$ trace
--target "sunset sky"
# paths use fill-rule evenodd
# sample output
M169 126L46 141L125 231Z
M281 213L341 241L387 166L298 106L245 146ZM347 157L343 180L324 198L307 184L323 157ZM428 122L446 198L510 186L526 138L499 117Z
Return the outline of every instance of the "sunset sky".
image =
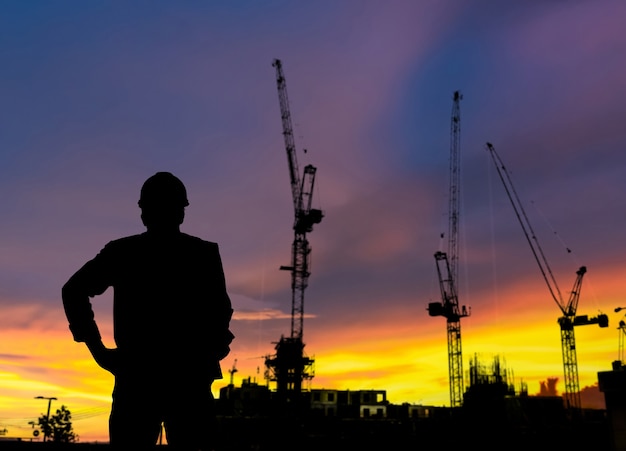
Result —
M445 318L428 316L427 305L440 299L434 252L446 249L448 214L450 123L453 92L461 90L460 303L471 308L471 316L461 321L465 371L474 354L488 362L498 354L513 374L516 387L525 382L531 395L539 392L540 381L563 376L558 308L550 296L484 144L490 141L504 161L563 294L568 297L580 265L587 265L578 312L586 315L608 314L610 327L584 326L576 329L581 388L596 385L598 371L607 371L618 357L618 306L626 306L626 37L623 28L626 3L618 0L528 1L395 0L385 1L147 1L110 2L7 0L0 5L0 301L0 426L10 436L31 436L29 423L46 411L47 403L35 396L57 397L51 408L69 407L81 441L106 440L113 377L94 363L84 345L73 342L62 308L60 289L69 276L112 239L143 232L137 201L142 182L157 171L171 171L186 183L190 202L182 231L219 243L234 313L232 353L223 362L225 379L214 383L215 393L230 380L228 371L237 359L234 383L249 377L263 384L264 356L274 353L274 342L290 331L291 294L289 273L278 268L291 262L293 210L273 59L283 60L300 169L310 163L318 168L313 204L326 215L308 236L312 251L311 274L305 296L304 340L307 354L316 360L311 388L384 389L390 402L449 406L448 367ZM106 344L112 346L111 291L93 301Z

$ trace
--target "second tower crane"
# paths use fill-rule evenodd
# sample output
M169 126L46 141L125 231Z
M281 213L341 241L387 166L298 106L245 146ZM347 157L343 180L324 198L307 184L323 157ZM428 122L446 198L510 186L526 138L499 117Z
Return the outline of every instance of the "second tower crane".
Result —
M453 97L453 104L451 122L450 175L448 248L446 252L439 251L434 254L436 262L442 301L429 303L428 312L430 316L441 316L446 317L447 331L450 399L451 407L461 407L464 389L461 332L461 318L469 316L466 306L459 307L457 290L458 268L458 241L460 170L460 101L462 97L459 91L455 91Z

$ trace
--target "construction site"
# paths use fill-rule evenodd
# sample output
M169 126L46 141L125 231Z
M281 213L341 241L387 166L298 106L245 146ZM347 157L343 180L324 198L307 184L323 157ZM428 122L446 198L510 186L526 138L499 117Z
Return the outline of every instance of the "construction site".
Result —
M475 354L469 359L463 354L461 321L477 312L460 302L458 293L461 168L461 91L453 92L450 125L448 204L448 231L442 235L447 246L433 253L441 300L423 305L431 318L444 317L447 345L443 345L444 335L442 330L442 353L447 352L449 392L449 406L411 404L389 399L384 387L365 390L341 390L314 387L315 361L307 352L304 331L305 295L309 282L312 248L308 237L326 216L313 200L317 168L310 164L299 168L285 75L281 59L272 62L275 73L288 175L293 203L293 240L291 244L291 262L277 269L289 273L291 286L290 327L273 342L273 351L264 356L263 380L243 376L236 385L237 359L228 371L229 383L220 389L217 405L221 450L319 450L324 448L365 450L422 449L457 450L463 448L525 450L533 447L561 449L626 450L626 370L623 353L626 324L622 321L619 326L619 358L611 364L611 370L597 373L599 388L605 396L606 409L589 409L582 406L575 329L580 326L609 327L608 315L601 313L593 317L578 312L581 291L587 267L576 268L573 286L566 295L561 290L513 185L507 168L491 143L485 144L531 252L527 257L534 259L551 298L557 306L561 345L564 390L562 396L529 394L523 383L516 387L511 372L499 356L486 360ZM0 441L0 449L19 449L40 444ZM75 444L66 446L104 448L108 445Z
M586 409L581 404L575 333L575 327L587 325L609 326L608 316L602 313L592 317L577 313L583 278L588 269L582 266L576 270L573 287L564 298L505 166L490 142L486 146L549 293L559 309L558 323L561 336L563 377L565 388L562 396L531 396L523 382L516 389L511 372L499 356L487 363L475 354L469 361L469 370L464 371L462 343L461 320L471 315L471 307L459 303L458 289L461 168L461 91L453 92L450 129L448 231L444 235L447 247L434 253L441 299L426 306L430 317L444 317L446 325L449 392L449 407L395 403L388 400L386 390L333 390L312 388L315 361L306 354L303 330L305 293L308 283L311 248L307 236L324 217L323 211L312 207L316 167L308 165L299 173L285 76L281 60L275 59L272 64L275 69L284 141L287 157L294 211L292 254L291 264L279 267L291 273L291 327L288 335L282 335L275 343L275 353L265 357L264 382L243 377L240 386L235 386L236 361L229 371L230 383L221 389L218 403L227 444L242 441L239 446L249 446L249 436L257 437L252 441L262 449L318 449L332 445L345 449L433 449L456 449L476 446L482 449L527 449L534 446L559 449L625 450L626 446L624 419L626 414L626 374L623 363L624 321L619 324L619 359L612 363L612 371L598 373L599 385L605 396L607 409ZM253 429L243 437L236 431L249 429Z
M623 31L626 1L325 1L28 2L2 1L2 89L0 267L0 450L143 448L208 448L212 451L427 451L503 450L626 451L626 107L626 35Z

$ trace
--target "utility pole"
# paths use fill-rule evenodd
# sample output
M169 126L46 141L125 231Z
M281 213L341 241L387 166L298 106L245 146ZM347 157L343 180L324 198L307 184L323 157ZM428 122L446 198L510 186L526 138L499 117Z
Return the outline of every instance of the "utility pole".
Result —
M616 362L618 367L622 367L624 364L624 339L626 335L626 323L623 319L619 321L618 334L618 358ZM616 313L626 309L626 307L618 307L614 309Z
M52 400L57 400L57 398L55 397L50 397L38 396L33 399L44 399L48 400L47 412L46 417L46 428L44 429L44 433L43 442L46 442L49 432L50 427L49 424L51 405Z

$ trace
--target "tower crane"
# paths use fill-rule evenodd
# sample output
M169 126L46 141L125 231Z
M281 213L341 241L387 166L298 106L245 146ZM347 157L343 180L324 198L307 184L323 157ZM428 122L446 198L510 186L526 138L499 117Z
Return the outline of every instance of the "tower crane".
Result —
M618 359L612 363L615 370L617 368L622 368L624 365L624 345L626 334L626 323L623 318L619 321L618 334ZM616 313L626 309L626 307L618 307L614 309ZM626 315L623 316L626 317Z
M269 378L277 383L277 392L288 399L296 399L301 391L302 381L313 377L312 370L313 360L304 354L303 331L304 305L304 293L308 283L311 250L307 238L307 233L312 231L314 225L321 222L324 213L320 210L312 208L313 189L315 180L316 168L310 164L305 166L301 177L299 172L285 77L280 59L275 59L272 64L276 71L276 78L280 107L284 141L287 154L290 180L294 209L294 238L292 246L291 265L279 268L291 272L292 305L291 310L291 330L289 338L282 336L275 348L277 354L266 357L266 366L270 374Z
M492 144L487 142L486 147L490 153L500 178L530 247L551 296L561 311L562 315L557 321L560 327L565 388L564 397L567 408L573 412L580 411L581 406L575 336L574 331L574 326L597 324L601 327L608 327L608 317L605 313L591 318L586 315L577 315L577 311L583 278L588 269L582 265L576 272L576 278L568 300L565 302L539 242L515 190L507 170Z
M234 384L234 374L239 371L238 370L236 367L237 363L237 359L234 359L234 361L232 367L228 371L230 375L230 386L233 386Z
M458 240L460 169L460 101L463 97L459 91L455 91L453 97L453 105L451 119L451 140L449 169L450 173L449 219L448 247L447 252L439 251L434 254L437 269L442 301L429 303L428 310L430 316L441 316L446 317L447 331L450 399L451 407L461 407L463 397L463 368L461 334L461 318L469 316L466 306L459 308L458 297L456 286L458 278Z

